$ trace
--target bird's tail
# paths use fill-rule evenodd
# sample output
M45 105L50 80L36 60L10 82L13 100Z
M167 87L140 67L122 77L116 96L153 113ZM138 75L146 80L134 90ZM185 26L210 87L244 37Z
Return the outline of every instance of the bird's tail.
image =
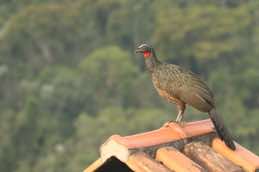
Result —
M224 141L227 146L233 150L237 149L236 148L236 147L233 140L231 135L230 134L228 130L224 125L224 123L220 115L217 113L215 108L213 108L209 113L210 119L211 119L213 123L217 133L220 138Z

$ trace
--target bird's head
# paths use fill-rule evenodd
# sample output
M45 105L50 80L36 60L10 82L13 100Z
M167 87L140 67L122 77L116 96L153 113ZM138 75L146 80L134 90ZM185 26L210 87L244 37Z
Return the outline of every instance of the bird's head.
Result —
M138 53L139 53L143 54L144 58L148 58L154 55L154 52L152 46L149 45L144 43L145 44L140 44L142 45L138 46L135 52Z

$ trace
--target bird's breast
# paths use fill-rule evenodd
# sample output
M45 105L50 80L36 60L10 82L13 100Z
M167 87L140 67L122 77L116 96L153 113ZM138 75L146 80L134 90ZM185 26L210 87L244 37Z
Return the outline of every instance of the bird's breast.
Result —
M178 100L177 99L173 94L173 93L168 91L166 88L167 84L167 81L166 80L162 80L158 77L156 75L152 75L152 81L155 88L159 95L165 99L169 102L174 103Z

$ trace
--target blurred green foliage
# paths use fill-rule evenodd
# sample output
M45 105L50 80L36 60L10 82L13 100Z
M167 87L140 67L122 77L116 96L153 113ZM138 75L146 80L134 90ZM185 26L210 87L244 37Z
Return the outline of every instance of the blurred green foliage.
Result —
M259 86L259 2L251 0L199 0L195 1L177 0L163 0L159 1L147 0L138 1L134 0L26 0L22 1L2 0L0 6L0 93L1 97L0 108L0 171L19 172L40 171L59 172L81 171L98 157L98 148L103 141L113 134L126 135L155 129L168 120L175 118L175 107L162 100L155 91L144 67L142 58L134 54L134 49L136 45L144 41L152 43L157 50L158 55L163 61L179 64L200 74L204 78L215 93L218 108L235 137L237 141L250 149L254 152L259 153L259 94L258 90ZM207 118L207 116L189 107L186 113L186 120Z

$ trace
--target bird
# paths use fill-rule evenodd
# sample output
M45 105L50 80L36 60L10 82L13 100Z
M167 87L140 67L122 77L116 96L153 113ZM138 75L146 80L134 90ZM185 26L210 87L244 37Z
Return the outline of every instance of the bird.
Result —
M178 112L175 122L180 123L182 122L183 116L187 104L198 110L202 112L207 112L213 124L217 134L221 140L223 140L230 149L235 150L236 148L235 144L233 140L232 136L229 131L226 127L221 116L217 113L215 105L214 96L212 92L204 81L196 74L189 70L178 65L165 63L161 62L157 57L154 48L150 45L143 43L137 47L135 52L143 55L146 67L151 76L152 81L155 88L160 96L165 99L170 103L174 103L176 105Z

